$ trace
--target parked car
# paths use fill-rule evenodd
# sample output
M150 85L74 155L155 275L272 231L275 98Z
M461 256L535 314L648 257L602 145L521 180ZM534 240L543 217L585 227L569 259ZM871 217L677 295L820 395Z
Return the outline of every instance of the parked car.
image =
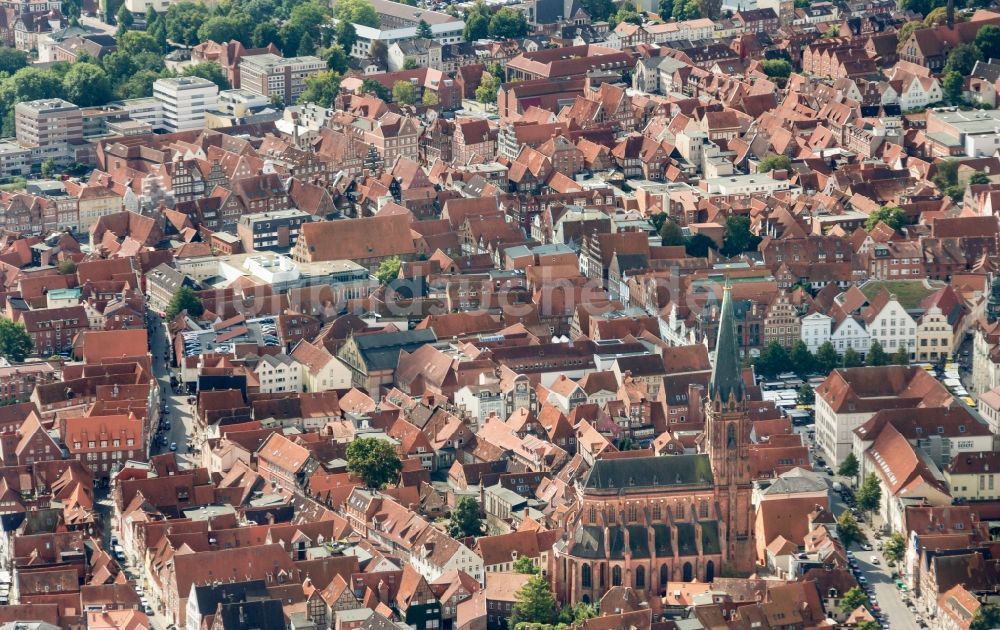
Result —
M171 442L169 448L169 450L173 452L177 451L177 443L175 442Z

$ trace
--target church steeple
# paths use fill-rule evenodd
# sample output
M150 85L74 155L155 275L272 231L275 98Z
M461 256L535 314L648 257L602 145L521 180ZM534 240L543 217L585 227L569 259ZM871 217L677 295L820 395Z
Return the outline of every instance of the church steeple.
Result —
M728 401L731 395L738 401L742 401L745 397L745 386L743 380L739 348L736 337L735 317L733 311L731 287L727 280L724 290L720 316L716 346L716 354L709 389L709 398L713 400Z

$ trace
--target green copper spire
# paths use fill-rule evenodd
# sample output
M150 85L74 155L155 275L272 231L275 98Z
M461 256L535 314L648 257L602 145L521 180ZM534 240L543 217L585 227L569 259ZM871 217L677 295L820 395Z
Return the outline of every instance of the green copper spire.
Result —
M734 395L736 400L740 401L745 398L745 389L743 380L739 348L736 337L736 329L733 308L731 287L727 281L724 290L717 337L715 360L709 390L710 398L728 402L730 394Z

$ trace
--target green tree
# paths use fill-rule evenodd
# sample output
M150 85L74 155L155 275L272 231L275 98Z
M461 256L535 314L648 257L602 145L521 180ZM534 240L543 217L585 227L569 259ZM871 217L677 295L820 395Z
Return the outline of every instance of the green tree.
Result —
M439 104L439 99L436 92L429 90L424 90L422 98L422 104L425 106L431 107L435 106Z
M844 510L837 519L837 534L843 544L847 548L863 539L863 535L859 526L852 513L848 510Z
M289 19L282 29L282 36L286 50L312 50L310 52L296 54L313 55L316 47L311 34L319 31L329 19L330 11L326 4L313 0L296 5L291 11ZM303 48L302 41L308 37L309 41Z
M906 538L899 532L894 530L883 546L883 552L886 558L897 563L902 560L904 554L906 549Z
M50 178L57 173L58 168L56 164L52 158L48 158L42 162L41 167L41 173L44 178Z
M144 16L144 21L148 29L153 23L159 19L159 15L158 14L152 5L148 6Z
M320 52L320 57L325 60L329 69L341 75L349 70L349 59L347 54L343 48L335 43Z
M881 630L881 626L877 622L868 620L862 620L855 626L855 630Z
M910 356L908 351L905 346L899 348L896 352L892 354L890 361L890 365L897 365L908 366L910 362Z
M516 561L513 564L513 571L517 573L533 575L539 573L539 569L530 557L523 555L518 557Z
M158 43L153 36L146 32L140 31L130 31L117 38L117 50L115 54L122 54L133 56L146 52L156 54L163 54ZM111 55L109 55L103 59L107 60Z
M316 46L310 34L306 31L299 40L299 43L297 51L297 56L310 56L315 54L316 50Z
M404 62L402 70L410 70L417 69L420 67L416 60L412 58L407 57Z
M674 0L674 4L672 16L676 21L694 19L701 17L699 5L697 0Z
M762 62L762 70L769 78L774 79L783 86L792 72L792 66L787 60L781 59L767 60Z
M611 0L581 0L581 6L587 13L593 21L606 21L615 11L615 6ZM570 16L564 16L568 18Z
M211 16L204 4L185 1L170 5L166 14L166 25L167 35L170 40L182 44L192 46L198 44L198 30Z
M881 502L882 492L878 476L873 471L865 477L857 493L856 497L859 508L867 512L870 512L878 509Z
M756 372L766 377L772 377L780 373L786 372L793 368L787 349L776 341L771 341L754 361L754 365Z
M418 38L427 39L432 39L433 35L432 30L430 26L425 20L421 19L418 23L417 30L416 34Z
M818 347L815 357L817 369L823 374L828 374L841 365L841 358L837 353L833 345L829 340Z
M370 57L378 61L383 66L387 66L388 50L384 41L380 40L376 40L371 43L369 51Z
M1000 604L984 604L977 610L969 627L969 630L994 630L1000 626Z
M989 176L983 171L976 171L970 178L968 183L971 185L987 185L991 183Z
M583 602L578 602L571 605L565 606L560 610L558 622L567 626L573 626L580 627L584 621L598 616L599 610L595 603L588 604Z
M153 84L160 77L159 73L148 70L141 70L132 75L125 81L119 84L116 90L117 96L124 99L152 97L153 91Z
M987 60L1000 58L1000 27L992 24L981 26L977 31L974 43L977 49L981 52L982 58Z
M945 100L950 104L960 104L963 99L964 76L957 71L953 70L949 70L944 75L942 81L942 90Z
M272 21L266 21L258 24L254 28L251 35L251 42L254 47L262 48L272 44L282 50L283 44L278 26ZM353 27L351 29L353 33Z
M57 268L59 274L64 275L71 275L75 274L77 270L77 266L75 262L71 259L65 259L59 263Z
M468 42L473 42L488 37L490 20L489 17L478 12L472 12L466 20L466 22L463 34L464 38Z
M386 284L397 278L401 267L401 260L397 257L393 257L382 261L375 275L380 284Z
M346 455L348 466L348 471L361 479L369 489L381 489L389 483L397 480L402 469L402 464L393 446L387 441L376 438L358 438L349 444Z
M722 0L697 0L698 13L698 17L704 17L715 20L719 18L722 4Z
M379 27L380 20L374 6L367 0L338 0L334 8L334 17L341 20L374 28Z
M785 155L769 154L759 162L757 171L761 173L766 173L776 169L779 170L787 170L791 168L791 159Z
M305 89L299 98L299 103L314 103L325 108L332 107L339 92L341 80L341 75L331 70L319 72L305 79Z
M112 100L113 93L110 79L104 70L99 66L88 63L75 63L63 79L63 92L67 100L79 106L84 107L103 105Z
M557 617L558 606L546 578L539 573L531 576L525 585L517 591L509 622L509 627L516 627L518 623L541 624L549 624L554 623Z
M789 353L789 359L791 363L793 371L801 378L811 375L815 370L815 358L809 350L805 343L800 339L794 342Z
M680 246L684 245L685 239L681 228L673 221L668 219L664 221L659 231L663 246Z
M203 78L213 82L222 90L229 89L229 83L222 70L218 64L211 62L204 62L186 66L182 72L182 76L190 76Z
M229 16L217 16L209 19L198 28L198 38L202 41L213 41L219 43L226 43L232 40L236 40L246 45L251 45L252 40L251 36L254 26L249 15L239 13Z
M797 396L797 403L804 405L813 405L815 402L815 393L813 387L807 383L805 383L798 389Z
M973 44L960 44L950 51L944 70L945 74L953 71L958 73L963 76L970 74L977 61L981 60L982 55L978 48Z
M0 49L0 71L9 75L13 74L19 70L28 66L28 56L26 52L12 48L4 47Z
M482 531L482 524L480 514L480 508L478 502L472 497L467 496L460 499L451 513L448 525L448 532L453 538L458 538L481 535Z
M847 614L863 606L867 606L868 602L868 598L865 592L857 586L850 589L846 592L841 600L840 607L841 611Z
M31 350L33 345L32 339L28 334L24 325L6 318L0 317L0 356L12 362L22 362Z
M657 11L662 20L667 21L672 19L673 7L674 3L673 0L659 0L657 7L658 11Z
M392 93L393 101L400 105L413 105L416 101L416 91L412 82L407 80L401 80L393 83Z
M380 83L372 79L365 79L362 84L360 91L365 94L371 94L387 102L391 99L391 92Z
M837 474L844 477L853 478L858 474L859 468L859 462L853 452L850 452L845 458L838 467Z
M884 222L892 229L898 231L906 224L906 215L904 210L899 207L882 206L878 209L870 213L865 224L865 229L869 231L873 230L880 222Z
M182 285L173 295L167 306L165 313L166 319L171 320L175 318L181 312L186 310L189 316L197 318L202 315L204 311L204 306L202 301L192 289Z
M709 250L715 250L717 246L714 240L704 234L698 233L687 237L685 240L685 250L687 255L691 257L707 257Z
M508 7L503 7L490 18L488 32L491 37L503 39L517 39L522 38L528 33L528 24L524 13L515 10Z
M721 252L728 257L735 256L743 252L755 250L761 239L750 231L751 224L749 216L729 216L726 221L724 236L724 243Z
M939 188L943 190L958 183L957 178L957 172L960 164L958 160L954 159L949 159L940 161L935 164L934 174L931 178L932 182Z
M480 84L475 91L476 100L481 103L488 104L496 104L497 96L500 86L500 82L495 76L489 73L483 73Z
M870 367L884 366L889 364L889 356L884 351L879 341L877 340L873 340L866 357L866 365Z
M848 347L843 356L843 366L846 368L851 368L860 367L864 364L861 355L852 347Z
M349 54L352 50L357 40L357 35L356 30L353 24L345 21L341 21L337 25L335 29L336 40L342 49Z
M134 19L132 14L123 3L116 13L116 20L117 24L116 37L119 37L130 30L134 23Z

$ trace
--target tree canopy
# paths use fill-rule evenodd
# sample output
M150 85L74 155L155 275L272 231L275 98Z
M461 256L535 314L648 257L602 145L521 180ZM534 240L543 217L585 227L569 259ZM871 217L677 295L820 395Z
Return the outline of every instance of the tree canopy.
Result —
M210 13L204 4L184 1L169 5L166 16L166 34L170 40L186 45L193 46L199 43L198 31L204 23L210 19Z
M499 10L490 18L488 26L488 32L491 37L502 39L517 39L522 38L528 33L528 24L524 13L515 10L508 7L504 7Z
M62 83L64 98L69 101L79 106L84 107L103 105L112 99L113 92L111 82L105 71L99 66L89 63L75 63L66 74Z
M837 517L837 534L843 544L847 548L863 539L863 535L855 518L849 510L845 510Z
M418 24L417 31L417 37L425 39L432 39L433 35L431 27L425 20L421 19Z
M889 357L884 351L879 341L874 339L865 358L865 364L870 367L884 366L889 364Z
M451 513L448 526L448 530L450 535L455 538L459 538L471 536L478 536L482 534L482 524L480 516L480 508L478 502L472 497L467 496L460 499Z
M1000 26L989 24L978 28L974 42L975 46L980 52L983 59L993 59L1000 58Z
M9 74L13 74L19 70L28 66L28 55L23 51L12 48L4 47L0 49L0 71Z
M357 438L348 446L347 453L348 471L362 479L369 489L380 489L388 484L397 480L402 469L402 464L394 448L389 442L376 438Z
M483 73L480 84L475 91L476 100L481 103L488 104L496 104L497 96L500 86L500 82L492 73Z
M845 458L838 467L837 474L841 476L853 478L858 474L859 468L859 463L857 458L852 451Z
M785 155L769 154L758 163L758 172L762 173L766 173L776 169L781 170L788 170L791 166L791 159Z
M401 261L398 256L382 260L376 273L376 277L381 284L386 284L397 278L401 267Z
M299 103L311 102L326 108L332 107L335 99L339 91L341 79L341 75L336 72L331 70L326 70L310 76L305 79L305 89L299 98Z
M33 342L24 325L13 321L4 317L0 317L0 356L12 362L22 362L33 347Z
M859 488L856 496L858 505L861 509L869 512L878 509L881 502L882 495L882 491L879 479L876 473L872 472L867 475Z
M179 313L186 310L189 316L194 317L198 317L204 313L204 307L202 301L192 289L183 285L175 292L167 306L165 313L166 318L170 320L174 319Z
M729 216L726 221L724 236L724 243L721 252L727 256L735 256L746 251L751 251L756 249L761 239L750 231L751 224L749 216Z
M868 605L868 598L864 591L857 586L854 586L845 593L841 601L840 606L841 610L848 614L860 607Z
M977 610L969 627L969 630L994 630L1000 626L1000 604L991 603L983 605Z
M393 101L399 105L413 105L416 101L416 90L412 82L408 80L400 80L393 83L392 94Z
M513 564L513 571L517 573L534 575L540 572L537 566L530 557L521 554Z
M230 89L229 83L222 70L218 64L211 62L203 62L183 67L182 76L191 76L198 77L209 80L216 84L220 90Z
M337 19L374 28L379 27L380 21L377 13L373 5L367 0L338 0L334 8L334 15Z
M549 624L556 622L558 607L547 580L542 574L535 574L530 577L525 585L516 592L509 623L510 627L516 627L518 623Z
M968 183L971 185L986 185L992 183L989 177L984 171L977 171L971 175Z
M865 229L869 231L873 230L882 221L891 228L897 231L903 227L906 223L906 215L904 210L899 207L882 206L878 209L870 213L865 224Z
M903 534L894 530L883 546L883 552L887 559L891 560L898 563L902 559L906 549L906 540Z

